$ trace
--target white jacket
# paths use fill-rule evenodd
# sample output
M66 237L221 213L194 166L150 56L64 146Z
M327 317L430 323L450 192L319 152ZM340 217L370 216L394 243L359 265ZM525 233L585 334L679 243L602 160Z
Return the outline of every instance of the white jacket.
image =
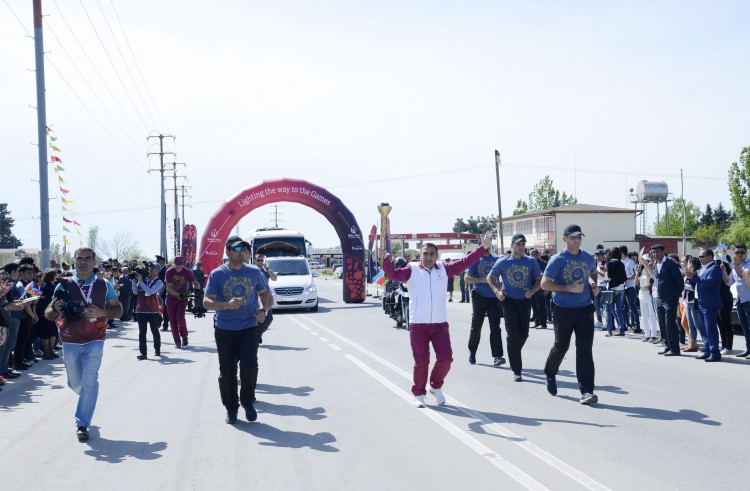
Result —
M448 278L444 263L440 260L430 271L419 265L412 264L410 277L406 282L409 294L409 311L411 324L435 324L447 322L446 294L447 290Z

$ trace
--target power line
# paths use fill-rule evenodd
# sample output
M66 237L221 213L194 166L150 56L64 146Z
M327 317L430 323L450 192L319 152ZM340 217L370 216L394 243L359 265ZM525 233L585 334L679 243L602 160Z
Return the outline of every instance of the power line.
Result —
M108 108L96 92L75 62L74 61L46 19L44 19L45 24L56 40L58 44L71 63L83 80L101 106L113 120L117 126L121 129L123 133L134 145L139 146L139 144L128 135L126 130Z
M112 7L126 43L130 52L137 70L147 94L151 102L165 129L169 132L165 121L156 103L155 102L143 75L136 57L130 44L127 35L121 22L113 0L111 0Z
M63 82L65 83L81 104L112 139L119 148L137 165L147 171L147 168L141 164L121 145L119 141L106 127L97 117L71 85L56 66L49 56L48 54L44 56L60 77Z
M78 45L81 51L84 55L96 74L115 103L120 109L127 120L133 127L137 131L141 131L136 122L132 119L128 113L120 103L118 97L116 97L94 63L91 59L83 45L68 22L67 19L57 4L56 0L52 0L56 7L68 29Z
M102 39L97 30L93 21L85 7L82 0L80 0L81 5L104 51L113 69L125 92L125 93L134 109L146 132L148 133L148 127L141 115L119 73Z
M11 13L16 19L22 27L28 36L32 38L33 39L34 37L28 30L25 26L25 25L15 13L6 0L3 0L3 2Z
M100 1L96 0L101 11L106 25L110 33L132 83L136 90L138 96L151 121L156 128L158 126L144 100L141 92L133 76L129 66L125 58L118 42L102 6Z

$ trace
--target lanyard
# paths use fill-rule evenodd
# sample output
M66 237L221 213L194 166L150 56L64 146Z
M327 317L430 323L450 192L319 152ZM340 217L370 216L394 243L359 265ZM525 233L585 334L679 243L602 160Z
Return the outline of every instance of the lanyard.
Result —
M96 280L89 285L89 287L87 292L85 292L80 283L76 282L76 284L85 300L87 306L91 306L91 298L93 291L94 283Z

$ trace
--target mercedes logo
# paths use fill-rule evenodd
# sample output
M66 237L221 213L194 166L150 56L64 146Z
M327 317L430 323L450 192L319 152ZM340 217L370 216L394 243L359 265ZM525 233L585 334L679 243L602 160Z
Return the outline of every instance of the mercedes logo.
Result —
M286 292L287 295L291 295L292 294L292 290L291 289L287 289Z

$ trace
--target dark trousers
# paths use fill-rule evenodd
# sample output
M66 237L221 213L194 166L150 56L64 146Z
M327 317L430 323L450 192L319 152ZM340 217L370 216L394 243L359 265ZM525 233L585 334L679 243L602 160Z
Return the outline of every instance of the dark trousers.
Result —
M736 305L737 305L738 316L745 340L746 344L746 351L750 351L750 302L742 302L738 301ZM4 367L0 366L0 370Z
M577 308L566 308L555 305L554 320L553 320L555 336L554 344L548 356L544 369L546 376L556 376L560 366L569 348L572 334L576 334L576 373L581 394L594 392L595 367L592 352L594 333L594 309L593 305Z
M721 341L722 348L733 350L733 341L734 335L731 318L733 305L731 298L727 300L723 300L723 307L718 312L718 325Z
M169 328L169 318L167 309L166 306L163 310L163 328L166 330L170 329ZM163 297L164 302L166 303L166 297Z
M640 316L638 308L637 291L635 287L625 288L625 304L624 313L629 325L634 326L636 331L640 330Z
M549 294L544 296L546 308L547 318L547 322L552 322L553 318L553 309L554 311L552 300L552 296L553 295Z
M507 345L510 367L514 374L520 374L522 370L522 349L529 335L529 327L530 311L532 303L532 299L523 299L519 300L507 298L501 303L505 324L507 339Z
M215 339L218 351L220 375L218 379L222 403L228 411L237 411L241 402L243 406L252 405L255 398L255 385L257 380L258 364L257 358L258 344L258 329L254 327L240 330L230 330L215 328ZM238 398L237 383L237 366L238 360L241 386Z
M125 321L131 319L133 316L131 308L131 299L133 295L129 292L124 294L122 289L121 291L119 299L123 309L123 314L120 318L121 321Z
M540 325L546 328L547 324L547 309L544 292L540 290L532 296L530 303L532 307L533 311L533 319L535 325Z
M466 302L469 300L469 296L467 286L465 282L463 274L462 276L461 274L459 282L461 293L461 302Z
M161 323L161 316L157 313L137 313L136 316L139 329L139 350L142 355L147 355L147 329L149 326L153 337L155 355L159 356L160 352L161 341L160 336L159 327Z
M657 315L661 332L662 339L665 343L665 347L669 349L673 353L680 353L679 345L680 331L684 332L681 327L677 325L677 321L676 317L679 303L678 299L668 300L664 300L660 298L655 298L655 302L657 309Z
M493 357L501 357L504 353L500 326L501 308L499 300L495 297L485 297L475 291L472 291L472 318L468 348L471 353L476 353L478 347L480 342L482 326L486 315L488 317L490 332L490 344L491 352Z
M14 356L15 366L19 366L23 364L25 359L28 355L27 348L31 339L33 339L32 333L33 325L31 317L26 316L21 319L14 349Z
M717 322L718 312L719 309L710 309L702 307L699 302L698 312L703 322L706 335L704 339L704 353L717 358L721 358L719 343L719 335Z

